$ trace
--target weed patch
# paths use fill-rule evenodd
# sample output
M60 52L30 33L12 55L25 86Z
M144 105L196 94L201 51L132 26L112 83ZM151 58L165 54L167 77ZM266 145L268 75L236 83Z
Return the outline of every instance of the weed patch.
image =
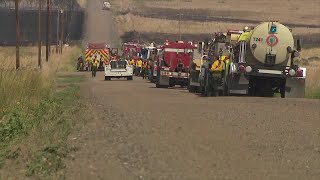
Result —
M50 175L65 167L64 162L63 164L63 159L67 157L69 153L76 150L76 148L71 148L69 147L65 144L61 144L57 145L51 145L47 146L40 150L35 153L30 162L27 166L27 176L31 176L35 174L37 175L46 176Z

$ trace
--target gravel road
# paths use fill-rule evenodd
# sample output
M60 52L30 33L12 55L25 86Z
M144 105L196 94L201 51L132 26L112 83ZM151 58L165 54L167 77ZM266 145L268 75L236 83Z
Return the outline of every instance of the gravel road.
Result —
M86 82L82 85L81 90L83 98L88 101L90 114L79 119L83 119L88 123L79 132L75 132L70 138L70 143L81 149L73 155L74 159L67 162L66 175L67 179L78 179L133 180L137 179L154 180L209 180L213 179L222 180L233 179L248 180L282 180L320 179L320 100L265 98L241 97L214 97L206 98L191 94L186 89L157 89L151 84L139 78L130 81L118 80L105 82L102 72L95 78L91 78L88 72ZM101 10L101 0L90 0L87 17L87 32L84 42L95 41L108 41L113 47L117 42L111 12Z
M156 89L154 85L136 77L133 81L118 80L110 81L103 81L103 74L99 73L96 78L91 78L88 73L88 81L83 84L82 91L83 96L90 102L90 109L92 113L87 119L88 124L72 137L71 143L81 148L74 156L75 160L68 162L67 170L67 179L135 179L158 180L197 179L201 180L212 179L260 179L288 179L292 180L311 179L318 180L320 176L320 100L240 97L211 97L207 98L188 93L186 89Z

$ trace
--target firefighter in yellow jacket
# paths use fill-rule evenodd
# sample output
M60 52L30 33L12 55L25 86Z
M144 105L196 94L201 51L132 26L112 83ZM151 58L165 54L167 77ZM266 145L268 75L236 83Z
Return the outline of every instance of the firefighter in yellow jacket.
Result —
M91 70L92 68L92 77L96 77L96 73L98 69L99 63L99 61L96 55L95 55L93 59L92 58L92 63L91 68L92 66Z
M210 80L208 86L209 84L210 93L211 91L212 95L217 96L218 94L218 87L222 85L222 73L224 69L225 71L225 64L223 60L219 57L217 57L215 61L213 63L210 69L209 78Z
M136 76L140 76L141 71L143 63L143 62L140 57L136 62Z
M248 26L245 26L243 30L243 32L240 36L238 40L238 42L243 41L244 41L248 42L250 39L251 34L252 32L249 28Z

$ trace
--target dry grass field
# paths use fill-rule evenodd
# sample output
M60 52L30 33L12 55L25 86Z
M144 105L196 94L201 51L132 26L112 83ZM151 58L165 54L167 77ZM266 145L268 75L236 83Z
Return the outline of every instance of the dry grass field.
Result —
M167 33L171 33L175 34L179 33L179 21L175 20L167 20L152 18L136 16L137 15L128 14L126 15L116 17L116 21L118 25L118 30L120 34L131 31L144 32ZM185 21L181 21L181 33L186 34L213 34L213 32L223 32L229 29L237 29L241 30L245 24L246 25L253 26L254 24L235 23L221 22L203 22ZM319 33L319 28L310 28L307 30L301 26L297 28L293 29L293 34L298 35L305 35Z
M17 103L26 107L30 105L29 103L36 103L43 97L43 93L49 92L52 87L56 72L59 70L69 70L73 69L72 64L65 59L70 59L70 57L74 57L80 53L79 49L74 47L65 49L66 50L63 55L59 55L53 54L50 59L49 63L45 63L45 53L43 53L42 59L43 67L42 71L39 71L37 67L37 47L21 47L20 53L21 57L21 70L18 71L14 70L15 66L15 48L11 47L0 47L0 100L0 115L5 113L15 107ZM42 52L45 51L44 47Z
M306 35L312 38L318 38L320 31L320 25L319 21L320 15L320 1L314 0L299 1L297 0L285 0L280 2L275 0L267 1L262 1L242 0L241 2L236 0L221 0L217 1L203 0L162 0L157 1L151 0L123 0L119 1L113 1L114 11L117 11L116 21L120 35L130 31L135 31L143 33L170 33L177 34L179 30L179 12L182 12L181 33L186 34L211 33L218 31L224 31L228 29L240 29L247 25L254 25L261 21L276 20L286 24L291 24L294 35Z
M259 0L255 1L251 0L219 0L215 1L209 0L168 0L162 1L144 0L142 1L138 1L148 7L169 8L180 9L178 8L189 9L209 9L214 15L217 11L219 15L220 12L228 13L230 17L234 17L246 19L267 20L277 20L281 22L293 23L306 24L319 24L320 11L320 1L316 0L306 0L302 1L298 0L271 0L267 1Z

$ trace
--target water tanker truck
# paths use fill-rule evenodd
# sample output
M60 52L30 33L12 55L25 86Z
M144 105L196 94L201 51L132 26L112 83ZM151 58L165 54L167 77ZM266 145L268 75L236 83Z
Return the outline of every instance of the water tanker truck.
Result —
M300 39L295 42L291 30L281 23L272 21L273 22L265 22L248 31L245 36L241 35L238 42L232 48L233 53L231 58L230 69L226 83L229 93L238 93L259 96L272 97L276 93L280 93L282 98L286 97L303 97L305 85L306 69L300 67L294 63L294 59L298 57L301 49Z

